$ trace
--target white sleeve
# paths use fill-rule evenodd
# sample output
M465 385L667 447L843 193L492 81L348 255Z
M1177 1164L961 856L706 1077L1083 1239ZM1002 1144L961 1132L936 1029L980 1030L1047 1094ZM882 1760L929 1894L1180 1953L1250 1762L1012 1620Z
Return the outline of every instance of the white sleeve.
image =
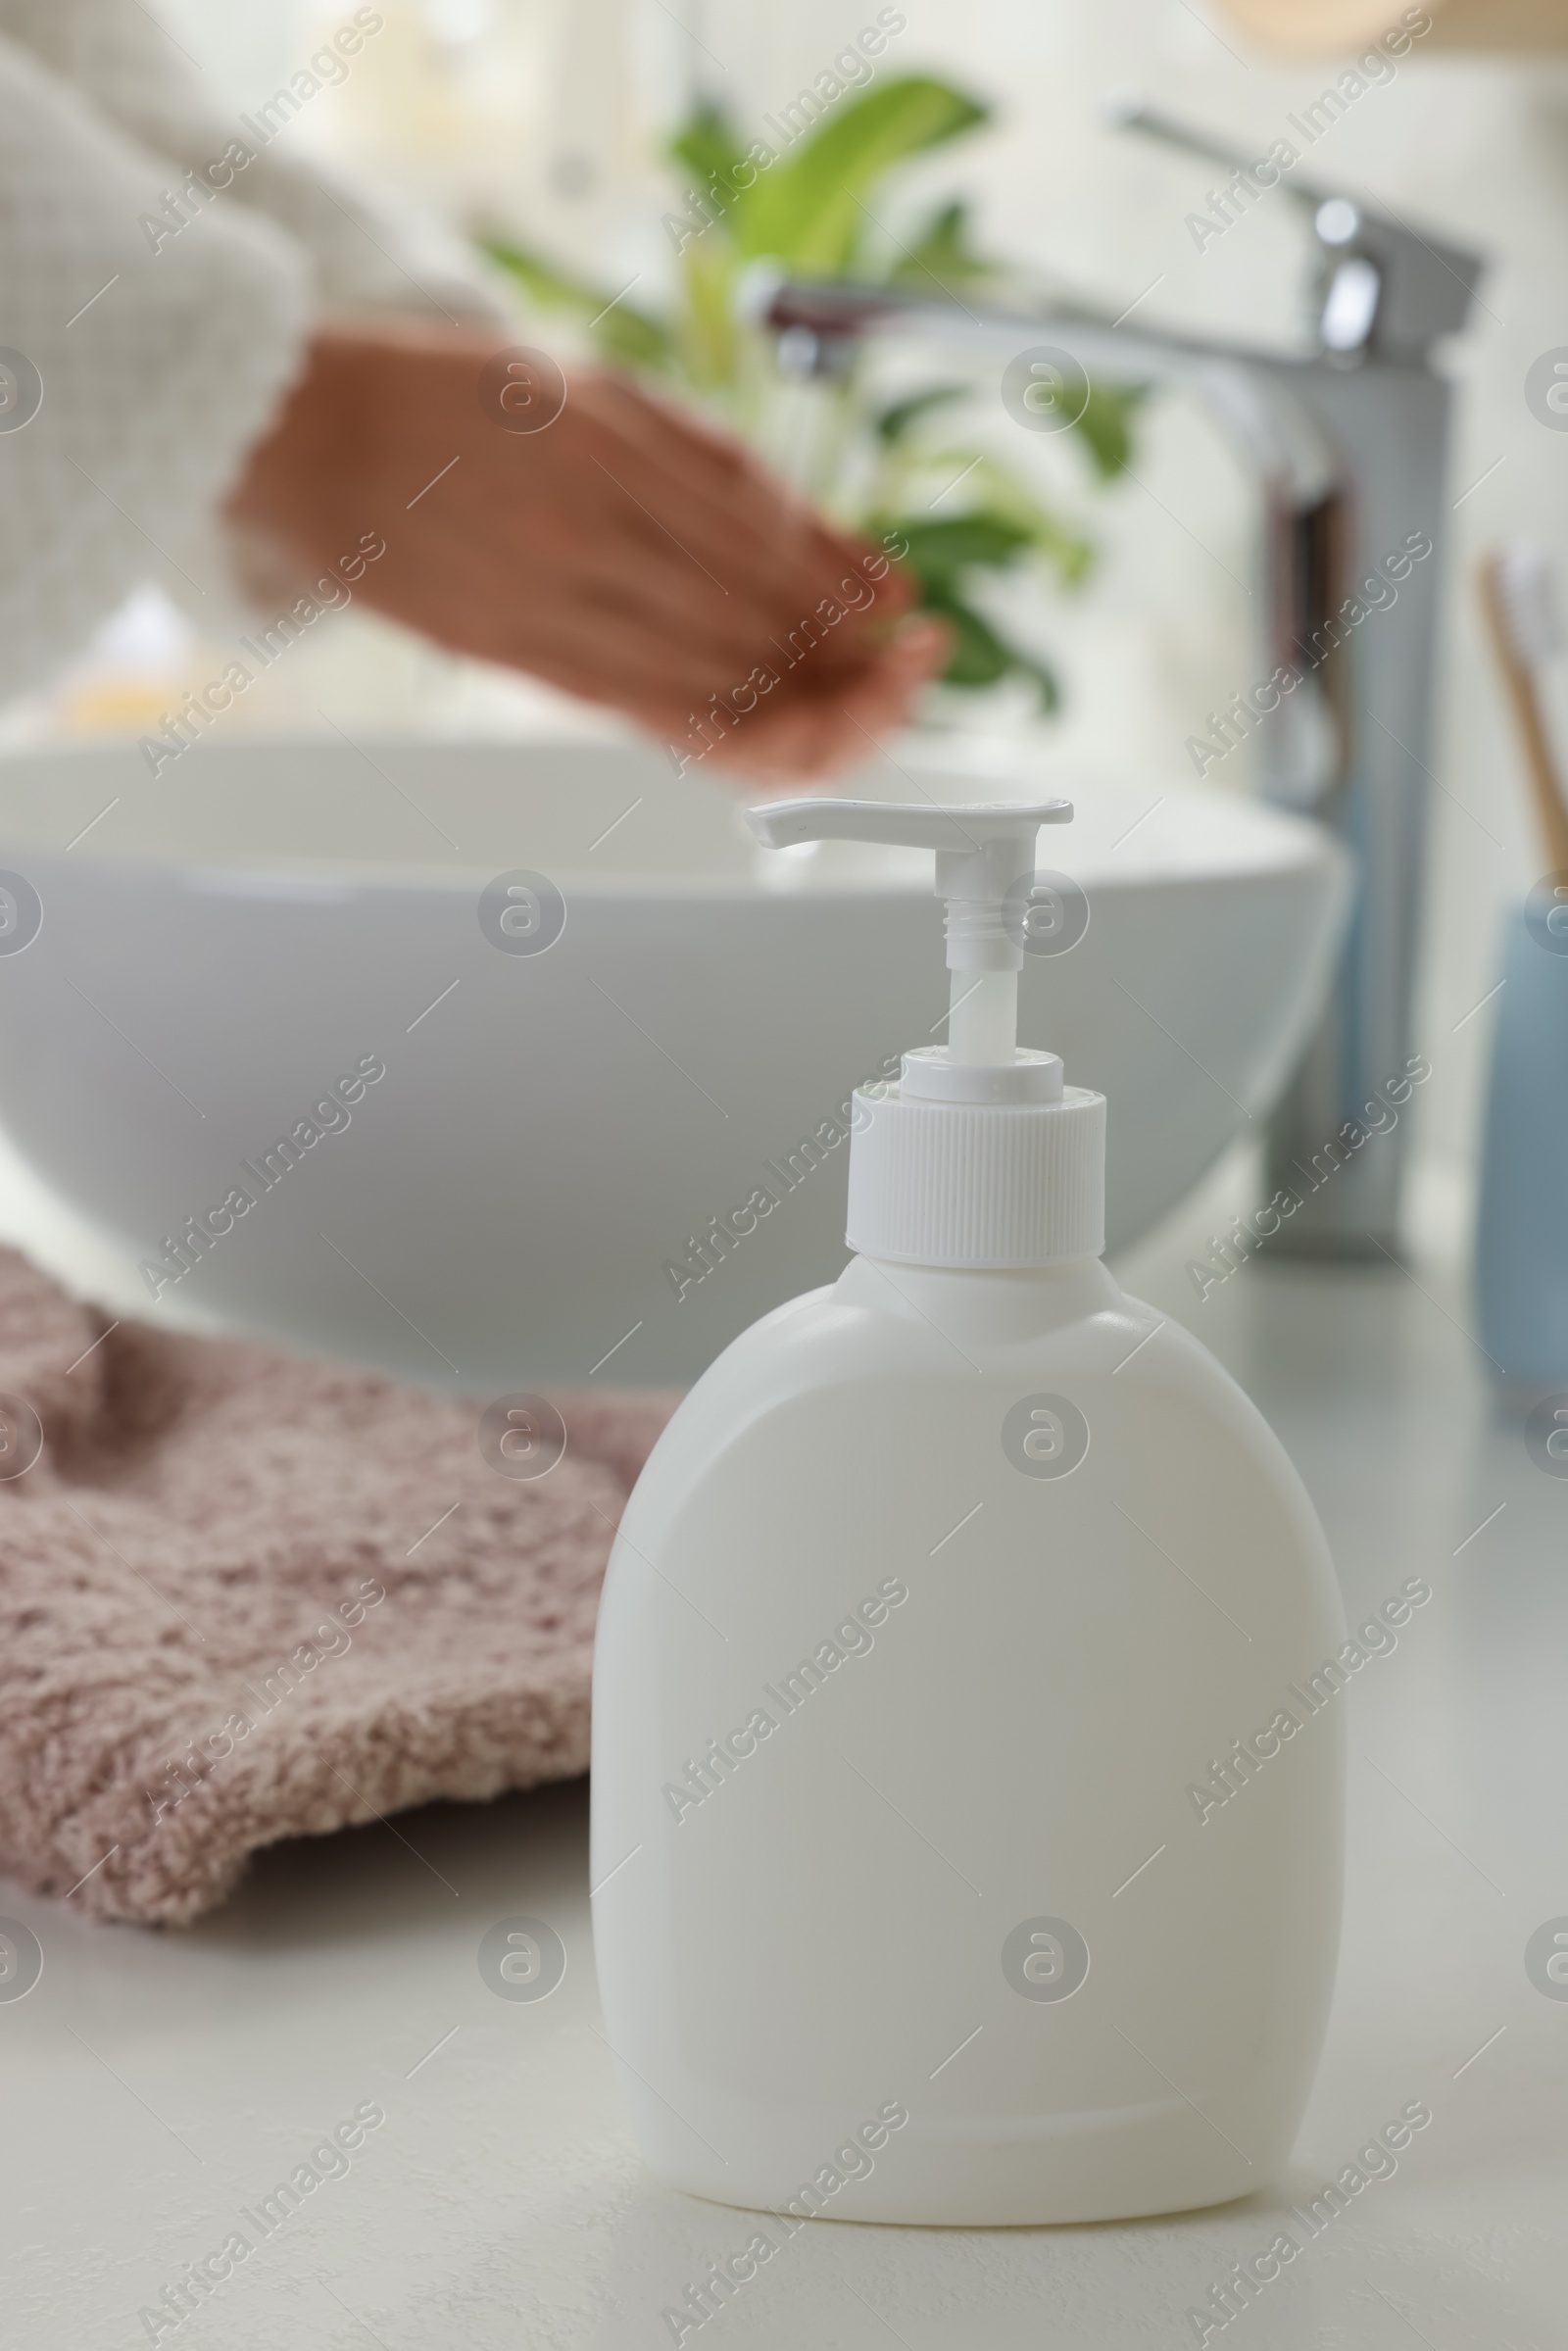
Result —
M124 133L31 52L6 36L14 12L0 7L0 697L32 688L74 650L140 578L158 577L199 613L205 594L220 595L207 532L213 512L299 365L315 303L310 269L293 240L252 210L234 205L153 250L141 221L169 183L169 164Z

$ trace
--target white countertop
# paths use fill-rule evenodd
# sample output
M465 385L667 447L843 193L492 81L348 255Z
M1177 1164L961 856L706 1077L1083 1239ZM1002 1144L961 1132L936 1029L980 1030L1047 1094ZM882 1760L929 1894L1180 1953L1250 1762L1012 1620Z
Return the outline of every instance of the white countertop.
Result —
M1216 1221L1200 1204L1123 1276L1209 1343L1254 1396L1293 1451L1328 1528L1353 1622L1417 1574L1435 1596L1353 1683L1348 1887L1342 1966L1322 2069L1284 2190L1188 2218L1100 2227L967 2232L819 2224L804 2229L701 2332L725 2347L1063 2346L1098 2351L1197 2341L1185 2314L1410 2101L1425 2101L1433 2122L1221 2334L1268 2350L1521 2350L1568 2342L1563 2278L1568 2228L1568 2004L1533 1987L1523 1958L1532 1931L1568 1910L1568 1486L1533 1466L1517 1426L1494 1418L1467 1338L1463 1286L1440 1264L1353 1271L1250 1266L1200 1304L1181 1268L1188 1247ZM205 2302L156 2338L190 2350L624 2351L672 2341L661 2311L751 2233L747 2217L660 2189L642 2172L623 2126L596 1996L586 1891L586 1788L579 1784L484 1807L440 1807L266 1854L228 1907L184 1935L98 1928L0 1882L0 1911L31 1928L46 1954L43 1976L24 2000L0 2003L5 2334L22 2351L124 2351L151 2338L139 2314L357 2108L373 2100L386 2120ZM550 1921L568 1952L565 1980L538 2003L498 1998L479 1975L477 1945L494 1923L524 1912Z

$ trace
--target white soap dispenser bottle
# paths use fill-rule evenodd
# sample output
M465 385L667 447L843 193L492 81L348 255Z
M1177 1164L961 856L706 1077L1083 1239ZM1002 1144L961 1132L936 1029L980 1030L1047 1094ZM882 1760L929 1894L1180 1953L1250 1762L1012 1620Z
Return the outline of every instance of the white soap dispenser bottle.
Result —
M807 2217L979 2226L1095 2221L1206 2205L1267 2186L1290 2150L1313 2077L1333 1984L1342 1875L1344 1704L1324 1671L1347 1638L1332 1563L1304 1488L1259 1412L1192 1336L1122 1294L1102 1264L1104 1098L1067 1085L1056 1056L1015 1048L1015 1004L1038 825L1071 816L1067 803L945 809L811 799L753 810L753 828L771 847L834 835L934 849L954 983L949 1047L906 1053L898 1085L856 1096L844 1276L764 1317L712 1363L668 1423L629 1501L607 1574L595 1662L591 1884L603 2013L638 2143L655 2174L684 2190L774 2215L757 2230L772 2248Z

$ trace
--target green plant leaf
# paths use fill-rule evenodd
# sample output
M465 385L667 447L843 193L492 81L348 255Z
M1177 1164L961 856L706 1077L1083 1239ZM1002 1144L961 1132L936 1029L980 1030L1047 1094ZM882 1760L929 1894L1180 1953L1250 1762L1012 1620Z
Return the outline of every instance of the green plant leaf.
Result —
M1062 586L1070 589L1081 585L1094 566L1097 551L1094 543L1044 509L1036 509L1030 527L1031 544L1036 554L1053 564Z
M1050 665L1038 657L1026 654L1014 647L1009 647L1013 670L1019 674L1028 676L1036 686L1041 710L1048 714L1055 712L1060 708L1061 696L1057 677Z
M996 513L984 512L936 521L903 517L896 526L907 545L903 561L919 581L921 608L943 615L953 631L953 645L941 682L964 689L980 689L1013 673L1029 677L1045 711L1054 711L1060 702L1056 676L1041 659L1008 642L986 616L973 608L965 591L965 574L978 570L997 571L1008 567L1035 545L1035 534L1027 525Z
M773 119L794 133L797 116L808 110L817 126L792 140L733 207L728 220L745 257L768 256L802 272L829 275L844 272L863 232L865 218L860 201L890 168L988 121L990 109L953 85L925 76L902 77L848 101L835 101L821 93L819 85L777 111ZM767 128L768 144L775 144L777 131Z
M1111 480L1126 468L1130 458L1132 417L1140 403L1147 397L1147 385L1120 386L1096 382L1091 384L1087 405L1073 426L1088 448L1101 480Z
M981 511L1023 529L1036 553L1053 564L1063 587L1076 587L1093 567L1095 546L1068 522L1045 505L1006 466L987 453L960 446L938 448L925 454L922 462L930 468L951 468L949 480L964 476L966 493L975 499Z
M1005 675L1011 665L1006 646L982 616L955 597L927 607L936 611L948 621L953 636L949 660L941 675L944 683L969 688L992 684Z
M882 443L889 448L902 442L915 423L937 406L964 397L970 388L964 383L932 386L897 402L880 412L873 419L874 430Z
M681 295L675 324L675 342L688 381L704 392L718 392L734 388L738 367L738 335L733 304L733 256L727 241L717 234L695 241L682 253L678 267Z
M600 286L564 270L530 249L503 237L482 238L481 249L513 277L540 308L570 311L582 316L595 342L612 356L632 368L666 369L673 359L671 337L662 322L654 316L612 296Z
M952 650L940 682L965 689L982 688L1014 673L1029 677L1036 687L1043 710L1054 711L1059 705L1059 687L1049 665L1007 642L987 619L957 595L941 594L925 598L924 607L946 619L952 632Z
M1000 514L981 511L939 520L900 518L896 526L907 543L906 563L927 583L950 583L962 571L971 567L1004 568L1013 563L1032 543L1033 533L1025 524Z
M748 144L716 102L705 99L669 140L668 152L671 159L686 165L694 175L699 192L706 191L711 174L717 173L722 180L731 181L735 164L746 156Z
M618 363L634 370L667 371L674 358L671 339L663 324L647 313L621 302L606 308L601 316L590 323L589 331L596 345Z
M970 285L995 275L995 269L969 245L969 208L961 201L953 201L940 208L910 242L907 251L899 258L890 274L890 282L915 291Z
M479 238L480 250L512 275L535 301L550 307L598 309L608 297L598 287L556 267L537 252L511 239L492 235Z

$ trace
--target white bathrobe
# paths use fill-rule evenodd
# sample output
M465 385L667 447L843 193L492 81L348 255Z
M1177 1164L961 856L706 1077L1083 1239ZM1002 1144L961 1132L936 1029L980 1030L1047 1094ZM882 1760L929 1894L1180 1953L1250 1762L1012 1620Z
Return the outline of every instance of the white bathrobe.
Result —
M247 126L211 107L195 65L137 0L0 0L0 700L43 682L142 578L155 577L195 614L213 613L230 583L216 509L295 373L314 318L387 311L468 322L502 316L448 242L302 161L290 131L295 107L314 101L308 56L285 93L257 92ZM42 382L41 404L24 423L6 428L36 397L27 363ZM375 39L378 11L360 9L361 40Z

